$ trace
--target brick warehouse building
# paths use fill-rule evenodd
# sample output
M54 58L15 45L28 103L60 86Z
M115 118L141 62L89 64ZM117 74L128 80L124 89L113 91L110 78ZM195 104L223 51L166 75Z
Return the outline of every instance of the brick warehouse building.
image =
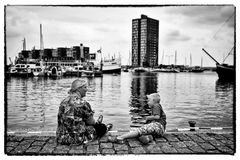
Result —
M132 22L132 66L135 67L153 67L158 65L158 53L159 25L159 21L148 17L145 15L141 15L141 19L133 19Z

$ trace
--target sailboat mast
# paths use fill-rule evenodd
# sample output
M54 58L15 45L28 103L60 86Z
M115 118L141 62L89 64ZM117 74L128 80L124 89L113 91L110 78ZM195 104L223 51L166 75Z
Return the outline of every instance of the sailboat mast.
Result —
M192 56L190 52L190 68L192 65Z
M177 51L175 51L175 66L177 63Z
M130 67L131 63L131 52L129 50L129 53L128 64Z
M162 65L164 62L164 49L163 51L161 63Z

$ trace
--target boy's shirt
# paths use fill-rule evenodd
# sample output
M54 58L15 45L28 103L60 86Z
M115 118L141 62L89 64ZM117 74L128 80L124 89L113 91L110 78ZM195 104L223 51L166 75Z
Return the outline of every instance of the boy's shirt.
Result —
M160 117L160 118L153 121L157 122L161 123L164 127L165 130L166 128L166 115L162 108L163 107L159 104L155 104L152 108L152 115L159 115Z

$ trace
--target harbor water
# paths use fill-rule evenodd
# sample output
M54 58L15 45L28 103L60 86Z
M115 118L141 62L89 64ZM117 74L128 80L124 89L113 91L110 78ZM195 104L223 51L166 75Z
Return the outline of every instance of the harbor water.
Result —
M196 121L196 127L233 127L234 115L234 93L235 87L233 83L227 82L222 82L218 81L218 75L214 72L192 73L143 73L123 72L119 75L105 74L102 77L90 78L82 78L87 81L89 90L85 98L91 105L95 113L95 120L100 115L104 116L103 123L113 123L113 130L122 129L129 130L132 123L131 117L141 114L146 107L146 95L152 93L156 92L160 93L162 106L167 116L167 130L178 128L185 128L189 126L188 121L192 120ZM57 116L59 104L68 94L72 82L76 77L47 78L35 77L23 78L11 77L6 80L6 99L5 103L6 121L6 127L7 131L55 131L57 126Z

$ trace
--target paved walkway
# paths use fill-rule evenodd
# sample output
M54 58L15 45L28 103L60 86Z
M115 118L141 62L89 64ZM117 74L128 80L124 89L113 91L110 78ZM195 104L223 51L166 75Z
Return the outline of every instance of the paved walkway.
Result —
M55 136L38 136L16 135L7 135L5 138L5 153L8 155L108 155L145 154L228 154L232 155L236 152L235 141L235 135L231 132L223 132L219 133L215 132L176 132L174 133L166 133L164 137L158 138L154 138L154 141L148 144L143 144L137 139L131 139L124 141L124 144L112 143L107 141L107 135L102 138L86 144L82 145L63 145L57 144L55 140Z

